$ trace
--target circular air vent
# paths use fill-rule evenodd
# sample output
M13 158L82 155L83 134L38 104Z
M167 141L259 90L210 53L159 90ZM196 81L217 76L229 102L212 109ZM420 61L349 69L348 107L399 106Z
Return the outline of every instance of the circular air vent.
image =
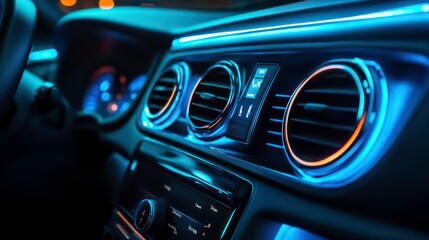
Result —
M158 78L154 81L150 87L145 99L144 109L144 113L147 119L153 124L158 125L165 121L170 115L176 106L181 94L185 80L188 74L188 68L186 64L182 63L177 64L173 65L162 72Z
M300 85L291 98L284 122L284 139L288 154L293 162L299 166L310 167L322 167L333 163L345 154L355 143L360 136L368 114L368 105L373 93L372 84L368 79L366 72L356 65L339 62L332 62L315 71Z
M241 86L237 65L230 61L222 61L212 66L203 76L195 88L188 107L188 121L191 128L194 132L207 134L207 136L212 135L217 131L229 114L232 107L235 101L235 96L238 96Z

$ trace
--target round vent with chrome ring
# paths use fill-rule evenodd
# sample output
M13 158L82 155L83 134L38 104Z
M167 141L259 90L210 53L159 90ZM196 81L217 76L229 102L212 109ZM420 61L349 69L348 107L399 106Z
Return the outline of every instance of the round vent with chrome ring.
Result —
M144 100L144 109L142 112L143 125L158 126L162 126L170 117L175 110L181 97L182 91L189 75L189 67L185 63L181 62L171 66L162 72L156 80L152 83Z
M231 110L236 103L236 100L240 93L241 87L241 81L238 67L233 61L221 61L210 67L197 84L193 91L188 107L187 117L189 125L193 132L199 137L215 137L221 135L226 129L225 124L223 124L229 117L232 111Z
M298 172L308 174L312 176L325 176L341 170L348 162L353 154L365 140L365 134L370 132L373 121L368 121L370 114L373 118L377 114L378 94L373 75L377 75L376 70L361 59L331 61L321 66L302 82L292 96L285 114L283 127L286 152L293 165Z

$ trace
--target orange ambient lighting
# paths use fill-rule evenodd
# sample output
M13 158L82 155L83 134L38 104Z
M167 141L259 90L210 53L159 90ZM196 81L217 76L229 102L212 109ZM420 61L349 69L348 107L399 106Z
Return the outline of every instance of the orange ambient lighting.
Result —
M135 236L137 236L139 239L144 240L146 239L136 230L135 229L132 224L130 224L123 214L121 212L117 211L117 214L120 219L134 232Z
M72 6L76 5L77 1L78 0L60 0L60 3L64 6L68 7L72 7Z
M113 8L115 5L114 1L112 0L99 0L99 8L104 10L108 10Z

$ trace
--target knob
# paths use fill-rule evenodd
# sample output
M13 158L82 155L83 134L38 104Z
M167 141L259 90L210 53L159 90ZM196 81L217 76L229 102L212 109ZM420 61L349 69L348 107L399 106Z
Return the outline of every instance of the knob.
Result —
M144 233L152 231L152 229L156 229L163 221L165 217L165 211L162 206L161 202L154 199L143 199L137 206L134 219L134 223L135 227L139 232Z
M36 103L40 110L44 112L47 112L60 105L62 99L62 95L58 88L54 86L42 86L36 90L35 97Z

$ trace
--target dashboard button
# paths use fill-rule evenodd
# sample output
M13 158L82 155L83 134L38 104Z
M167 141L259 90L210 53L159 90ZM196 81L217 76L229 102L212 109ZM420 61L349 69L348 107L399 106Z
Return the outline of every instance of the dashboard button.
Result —
M216 206L211 205L210 208L211 211L215 213L218 213L219 210L218 209Z
M267 76L268 68L257 68L257 69L254 76L256 78L265 78L266 74Z
M195 202L194 207L198 210L202 210L203 208L201 204L202 203Z
M258 93L264 81L264 79L262 78L253 78L252 82L251 82L246 94L246 98L249 99L256 99Z
M146 231L151 225L154 217L154 212L156 211L154 205L151 200L145 199L138 205L135 216L135 225L138 230L142 232Z
M144 199L137 206L134 218L134 224L136 229L141 233L145 233L149 231L156 230L165 220L165 210L163 207L164 204L161 201L153 199Z
M208 237L208 232L206 232L205 226L198 222L176 209L171 207L171 211L169 212L170 216L167 222L166 228L166 232L168 239L200 239L203 235Z

